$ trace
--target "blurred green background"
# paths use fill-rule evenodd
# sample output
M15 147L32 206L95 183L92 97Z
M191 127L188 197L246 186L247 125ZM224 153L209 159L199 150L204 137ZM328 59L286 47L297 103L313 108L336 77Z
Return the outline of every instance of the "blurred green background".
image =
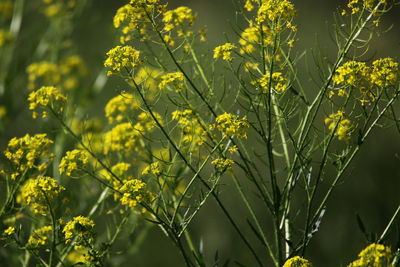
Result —
M346 266L367 243L357 224L356 214L360 215L369 231L380 234L400 202L400 135L393 129L378 129L370 138L374 140L365 146L329 201L328 208L320 229L312 241L306 255L315 265L323 267ZM307 49L307 54L300 64L301 68L299 72L309 91L314 92L320 89L310 80L315 71L312 56L312 49L334 58L336 51L329 33L332 29L333 15L343 3L332 0L304 0L294 2L298 10L296 22L299 28L295 50L300 53ZM93 0L74 23L72 38L75 43L77 52L85 59L92 74L90 79L94 80L96 74L101 71L106 52L116 44L116 32L112 25L112 19L115 12L126 1ZM217 251L222 259L236 259L242 262L251 262L250 256L218 208L211 201L201 211L193 226L197 244L202 243L207 258L212 259ZM185 1L170 1L170 6L185 5L190 6L198 15L197 25L207 25L208 43L211 48L226 41L222 33L226 33L230 40L238 40L230 26L235 24L235 13L234 8L238 1L222 0L187 0ZM141 248L128 262L121 263L121 266L149 267L156 266L184 266L180 256L170 242L157 227L153 227ZM369 55L376 57L390 56L399 60L400 52L400 6L393 9L383 20L380 29L384 30L393 25L393 30L375 36L375 40L371 43ZM35 42L35 36L42 34L47 21L34 14L27 14L22 26L22 37L26 42L28 49L18 48L21 53L19 58L25 58L24 53L29 55L29 42ZM10 137L23 135L28 128L35 129L35 125L29 118L30 114L21 107L18 119L9 123L0 136L1 149ZM241 211L232 195L233 191L226 180L227 185L223 190L223 198L229 203L228 207L234 210L236 218L241 218ZM102 97L99 101L103 103L117 91L121 90L121 83L113 79L107 83ZM395 245L400 235L399 228L391 233L390 244ZM22 60L14 64L14 68L24 68L28 62ZM93 114L103 115L96 104L93 108ZM240 225L248 227L244 215ZM23 86L24 80L13 86Z

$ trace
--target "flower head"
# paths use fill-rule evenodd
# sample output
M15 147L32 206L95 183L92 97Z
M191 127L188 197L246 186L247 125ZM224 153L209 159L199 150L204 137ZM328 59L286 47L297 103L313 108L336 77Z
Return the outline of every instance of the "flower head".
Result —
M120 122L125 118L127 118L127 114L133 110L136 110L140 108L140 105L138 101L134 95L129 93L123 93L109 100L105 107L105 115L109 122L110 123L116 122Z
M217 46L214 50L214 58L221 58L226 61L231 61L232 59L232 53L236 46L230 43L226 43L226 44L219 46Z
M231 137L236 136L242 138L247 138L247 129L250 127L246 118L240 118L237 116L229 113L225 113L221 115L219 115L216 119L216 123L212 125L211 129L212 128L216 128L227 137Z
M42 227L33 231L28 240L27 247L30 249L37 249L41 246L44 246L47 242L49 233L53 230L53 227L51 226L46 226Z
M307 260L298 256L296 256L287 260L283 266L284 267L312 267L312 264Z
M89 160L89 153L83 150L75 149L71 151L67 151L65 156L61 159L61 162L59 166L59 170L62 175L64 173L69 176L73 175L74 172L81 170L83 170L87 164Z
M350 120L344 117L344 112L339 110L339 111L330 115L329 116L329 117L325 119L325 123L328 127L330 131L335 131L335 136L337 136L339 140L348 142L350 140L352 131L353 130L353 126Z
M75 217L65 225L62 231L64 234L66 243L70 243L75 237L74 243L75 249L80 249L78 248L86 247L88 243L92 242L94 239L94 231L93 231L95 224L92 220L86 217L82 216Z
M359 259L355 261L348 265L348 267L392 267L391 262L393 256L390 248L385 246L381 244L377 244L373 243L374 244L371 244L362 251L359 254Z
M385 58L376 60L372 63L372 69L370 77L371 81L371 83L380 87L384 87L391 86L395 85L398 81L399 73L399 63L395 62L392 58Z
M161 81L159 84L159 89L164 90L162 89L170 88L174 89L176 92L180 92L183 88L184 84L184 76L182 72L174 72L172 73L168 73L161 76Z
M111 75L117 73L121 71L121 69L126 69L130 72L135 67L142 63L142 59L140 57L140 52L131 46L117 46L106 53L108 57L104 62L104 66L111 69L111 70L107 72L107 75Z
M46 109L49 108L56 112L63 112L63 106L68 99L55 87L51 86L44 86L37 90L30 93L28 100L30 102L29 109L33 111L39 108L43 109L42 114L43 118L47 117L47 113ZM34 111L33 114L33 118L37 118L38 114Z

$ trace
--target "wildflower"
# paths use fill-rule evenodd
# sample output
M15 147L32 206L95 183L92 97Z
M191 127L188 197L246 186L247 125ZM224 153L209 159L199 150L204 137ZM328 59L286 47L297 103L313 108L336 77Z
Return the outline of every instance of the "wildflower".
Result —
M146 96L151 98L155 95L154 94L159 92L159 84L158 80L161 74L162 74L160 70L158 69L147 66L143 66L139 70L135 72L135 76L134 79L136 83L136 84L140 85L144 88L146 88Z
M247 138L247 134L246 132L249 127L249 126L248 122L246 118L239 118L238 116L228 113L225 112L224 114L220 115L216 118L216 123L210 127L213 128L211 129L216 128L227 137L233 137L234 135L241 138Z
M352 129L353 131L353 126L350 120L345 118L344 117L344 112L339 110L338 112L332 114L327 118L324 121L330 131L334 131L335 129L335 136L337 136L339 140L348 142L350 140Z
M275 30L280 30L281 24L291 20L295 16L296 12L294 5L290 2L286 0L266 0L262 2L262 3L258 11L256 20L258 23L269 22L274 23Z
M231 61L232 59L232 55L231 55L236 46L230 43L225 43L224 45L218 46L214 49L214 58L221 58L226 61Z
M234 163L234 161L230 159L229 159L218 158L214 160L210 163L212 164L219 168L223 169L228 168L230 168Z
M42 214L46 214L48 210L49 201L50 201L57 197L65 188L62 186L58 185L56 180L50 177L40 175L34 178L30 178L21 188L21 192L17 199L21 204L30 205L34 213Z
M284 263L283 267L312 267L312 264L307 260L298 256L296 256L289 259Z
M137 179L129 179L131 180L124 181L123 185L118 189L123 193L121 198L120 199L121 204L127 206L131 208L134 208L143 201L148 200L150 196L148 192L145 189L147 185L143 182Z
M48 235L53 229L53 227L51 226L46 226L42 227L33 231L28 240L27 247L31 249L36 249L40 247L45 245L48 239Z
M234 145L230 147L229 148L228 150L230 154L233 154L237 152L238 148L236 145Z
M200 123L191 110L185 109L187 110L181 111L176 110L172 114L172 119L178 121L178 125L182 128L183 135L182 142L185 144L191 145L191 149L196 149L200 146L205 143L207 136L206 132Z
M250 12L251 11L254 9L254 5L252 4L256 1L254 0L246 0L245 5L244 3L244 8L248 11Z
M348 265L348 267L392 267L393 265L391 264L392 258L392 253L390 248L385 246L381 244L377 244L373 243L367 247L362 251L359 254L359 259L355 261Z
M93 229L95 224L92 220L86 217L80 216L75 217L65 225L62 231L65 237L65 242L66 244L70 243L75 237L74 244L75 249L79 249L87 246L87 244L93 241L94 237L94 233Z
M243 54L249 54L255 51L255 45L259 45L261 39L260 35L260 31L258 26L254 26L252 22L251 22L249 27L248 27L241 33L239 41L240 47L240 53ZM263 35L264 40L263 41L264 45L268 45L272 44L271 33L270 28L265 25L262 25Z
M162 90L168 88L173 88L176 92L180 92L183 88L184 84L184 76L182 72L175 72L171 73L167 73L167 74L161 76L161 82L160 82L158 87Z
M53 63L45 61L33 63L27 67L28 81L28 89L31 90L36 89L37 85L48 86L53 86L57 84L61 81L61 75L59 69L57 65Z
M109 131L105 133L104 138L104 154L108 154L110 150L111 151L117 151L124 152L128 154L131 153L132 149L134 148L138 149L135 146L137 142L142 136L146 132L142 125L138 123L134 125L130 123L122 123L117 125Z
M382 58L384 59L379 59L374 61L372 64L372 69L370 77L372 83L380 87L383 87L392 86L396 84L398 80L399 70L399 64L396 62L391 58Z
M61 159L61 162L59 166L59 170L61 174L65 173L66 175L71 176L73 172L75 172L79 170L83 170L87 164L89 160L89 153L83 150L75 149L71 151L67 151L65 156Z
M139 109L140 105L138 101L133 94L127 93L123 93L109 100L105 107L105 115L109 122L110 123L116 122L120 122L124 119L124 115L129 114L130 111Z
M253 84L256 84L262 88L263 92L264 93L268 93L270 88L274 89L276 91L280 92L285 91L288 87L288 82L281 72L275 72L273 73L268 73L264 75L258 80L253 82Z
M98 263L97 260L99 258L98 251L95 250L82 247L77 247L79 248L75 249L67 255L66 259L71 263L74 265L81 264L85 264L90 265Z
M28 99L30 103L29 108L30 110L34 110L39 107L43 109L50 108L56 112L63 112L63 104L68 100L57 88L50 86L45 86L35 91L30 93ZM47 117L47 112L43 111L42 116L43 118ZM33 111L33 118L37 118L37 113Z
M16 230L16 228L12 226L9 226L5 231L4 229L3 235L8 236L10 236L14 234Z
M337 68L336 73L333 77L332 79L335 84L346 86L358 86L363 83L368 79L370 73L370 69L364 62L350 61Z
M171 10L164 12L162 21L165 23L164 30L164 31L169 32L170 32L176 28L178 28L178 36L183 36L184 32L183 33L183 28L186 26L192 26L195 20L195 16L193 14L191 9L187 7L183 6L182 6L172 10ZM190 35L190 31L185 34Z
M377 3L377 0L349 0L347 7L352 10L351 11L352 14L355 14L360 12L360 10L365 9L372 11ZM387 4L387 1L385 0L379 0L379 3L383 4Z
M29 169L36 169L41 172L48 168L49 163L54 156L50 151L50 145L53 144L53 140L48 139L46 134L37 134L32 137L28 134L21 138L14 138L9 141L7 148L4 153L5 157L13 163L14 167L14 171L11 175L11 178L14 179Z
M144 175L152 174L157 175L161 173L160 166L160 162L157 161L150 164L144 168L141 174Z
M107 74L109 76L116 73L121 71L121 68L127 69L129 72L138 65L142 63L142 61L140 58L140 52L131 46L117 46L106 53L108 57L104 62L104 66L111 69Z

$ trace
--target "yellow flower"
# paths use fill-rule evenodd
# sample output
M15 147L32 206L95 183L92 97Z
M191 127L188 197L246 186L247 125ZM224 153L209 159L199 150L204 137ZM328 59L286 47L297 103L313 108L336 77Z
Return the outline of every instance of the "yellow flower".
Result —
M256 21L259 23L267 22L272 24L275 30L281 30L281 26L291 20L296 15L296 11L294 5L290 1L284 0L266 0L261 2L262 3L257 13ZM291 25L285 25L289 27L288 28L292 29Z
M255 26L253 22L250 22L250 25L242 32L239 40L240 48L240 53L243 54L249 54L255 51L255 46L259 44L261 39L260 34L259 26ZM263 36L264 40L263 41L264 45L269 45L273 43L271 36L272 36L271 33L270 29L266 25L262 25Z
M210 163L212 164L219 168L223 169L228 168L230 168L234 163L234 161L230 159L229 159L218 158L214 160Z
M62 186L58 185L56 180L50 177L40 175L35 178L30 178L21 188L21 193L16 200L22 204L31 206L34 213L45 214L48 212L48 202L56 198L65 188Z
M93 230L95 223L90 219L86 217L80 216L75 217L65 225L62 231L65 237L65 243L70 243L75 237L74 245L76 249L84 247L94 239L94 234Z
M31 249L36 249L40 247L45 245L48 239L48 233L52 231L53 230L52 226L46 226L42 227L33 231L28 240L27 247Z
M373 243L374 244L371 244L362 251L361 251L359 255L359 259L355 261L348 265L348 267L394 267L391 263L393 256L390 248L385 246L381 244L377 244Z
M312 267L312 264L307 260L298 256L296 256L287 260L283 266L284 267Z
M29 169L37 169L40 173L47 169L49 163L55 155L50 152L50 147L53 143L53 140L48 139L46 134L38 134L31 136L28 134L21 138L14 138L9 141L7 148L4 153L5 157L14 165L14 171L11 175L11 179L15 179L21 174Z
M228 113L225 112L224 114L220 115L216 118L216 123L210 127L213 128L211 129L216 128L227 137L231 137L236 136L242 138L247 138L247 133L246 133L249 126L248 122L246 118L239 118L238 116Z
M131 46L117 46L106 53L108 57L104 62L104 66L111 69L111 70L107 72L107 75L111 75L117 73L121 71L121 69L126 69L129 73L134 68L143 62L140 57L140 52Z
M218 46L214 49L214 58L222 58L223 60L230 61L232 60L232 55L231 55L236 46L230 43L225 43L224 45Z
M337 136L339 140L348 142L350 140L352 131L354 127L349 119L344 118L344 112L339 110L335 113L332 114L327 118L324 121L330 131L334 131L335 129L335 136Z
M133 94L127 93L123 93L109 100L105 107L105 115L108 120L109 123L117 122L121 122L124 118L128 118L127 115L128 115L130 111L139 109L140 108L140 104L139 103Z
M135 147L138 140L142 137L145 132L145 130L140 123L133 125L130 123L122 123L117 125L109 131L105 133L104 138L104 154L108 154L111 151L116 151L125 152L126 154L130 154Z
M142 172L141 174L144 175L152 174L157 175L161 173L160 166L160 162L157 161L157 162L152 163L145 167Z
M350 61L345 63L341 66L337 68L336 73L333 77L332 79L335 84L346 86L357 86L365 82L368 78L370 74L370 69L364 62Z
M166 11L163 15L163 19L161 20L165 23L164 30L164 31L169 32L175 29L176 28L178 28L178 36L182 36L183 34L183 28L188 26L192 26L194 22L196 17L193 14L191 9L187 7L183 6L182 6L172 10ZM190 34L190 32L189 32L185 34Z
M14 234L16 230L16 228L12 226L9 226L5 231L4 229L3 235L10 236Z
M161 76L161 82L160 82L158 87L162 90L168 88L173 88L176 92L180 92L183 88L184 84L183 82L184 80L184 76L182 72L175 72L171 73L168 73L164 75Z
M131 180L124 181L123 185L119 189L123 194L121 198L120 199L121 204L127 206L131 208L134 208L142 202L142 201L151 200L151 195L145 190L147 185L143 182L137 179L129 179Z
M379 59L374 61L372 64L372 69L370 77L372 83L380 87L384 87L396 85L398 81L399 69L399 64L396 62L391 58L382 58L384 59Z
M172 114L172 119L178 121L178 124L182 130L183 137L182 138L182 142L187 145L189 145L189 149L197 150L200 146L204 144L207 139L207 134L194 114L192 110L185 109L187 110L181 111L176 110Z
M264 75L259 79L257 80L252 83L261 87L263 91L263 93L268 93L270 88L279 92L285 91L288 87L288 82L281 72L276 72L272 73L268 73Z
M43 109L50 108L57 112L63 112L63 106L68 99L56 88L51 86L44 86L37 90L30 93L28 99L29 103L29 109L32 110L39 108ZM43 118L47 117L47 112L42 110L42 116ZM37 114L34 110L33 115L33 119L37 117Z
M80 170L84 170L84 169L87 164L89 160L89 153L83 150L75 149L71 151L67 151L65 156L61 159L61 163L59 165L59 170L61 174L65 173L66 175L71 176L72 176L73 172L79 171Z

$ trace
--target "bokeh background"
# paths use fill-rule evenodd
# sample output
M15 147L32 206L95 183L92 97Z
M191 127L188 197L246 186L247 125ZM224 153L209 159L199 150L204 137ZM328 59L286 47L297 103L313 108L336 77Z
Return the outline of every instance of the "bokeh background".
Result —
M358 213L365 223L368 232L380 234L400 202L400 134L393 129L382 129L375 131L371 138L375 141L367 143L329 201L328 208L320 229L312 241L306 255L316 266L326 267L345 266L354 259L358 253L366 244L365 237L359 229L356 218ZM298 53L307 50L306 54L300 63L299 75L311 93L320 89L310 79L316 71L311 52L316 51L329 57L337 55L329 32L333 29L333 17L343 5L342 1L328 0L293 0L298 12L296 23L299 29L295 49ZM112 20L115 10L126 2L119 0L91 0L71 29L76 52L82 56L88 64L91 75L88 79L94 80L96 74L102 70L106 52L116 44L116 32L112 25ZM217 251L222 259L239 259L243 262L251 262L250 257L218 208L211 202L202 209L193 226L196 242L201 243L208 258L212 259ZM198 15L197 25L207 25L208 43L211 48L226 41L225 35L232 40L238 39L231 27L236 23L234 7L239 1L223 0L187 0L185 1L170 1L170 6L185 5L190 6ZM158 228L154 227L149 232L138 251L127 261L121 262L121 266L151 267L160 266L183 266L180 256L168 240ZM370 46L368 55L372 57L381 57L390 56L400 60L400 6L396 6L383 20L380 29L382 33L376 35ZM32 13L25 16L22 26L21 37L23 41L17 49L20 53L13 65L14 69L24 68L34 59L26 60L32 52L31 48L46 27L46 20L39 15ZM37 131L23 103L12 111L18 113L15 120L7 122L6 126L0 133L0 148L4 148L10 137ZM100 107L116 92L122 90L123 84L113 79L108 81L97 103L92 108L93 115L103 115ZM223 198L229 203L228 207L235 210L235 216L240 219L241 211L229 186L229 181L225 181L227 185L223 190ZM399 229L395 229L390 235L389 244L395 245L399 238ZM12 84L16 88L23 87L26 81L22 80ZM0 104L12 100L3 98ZM247 228L244 216L241 224ZM382 32L392 26L391 32Z

